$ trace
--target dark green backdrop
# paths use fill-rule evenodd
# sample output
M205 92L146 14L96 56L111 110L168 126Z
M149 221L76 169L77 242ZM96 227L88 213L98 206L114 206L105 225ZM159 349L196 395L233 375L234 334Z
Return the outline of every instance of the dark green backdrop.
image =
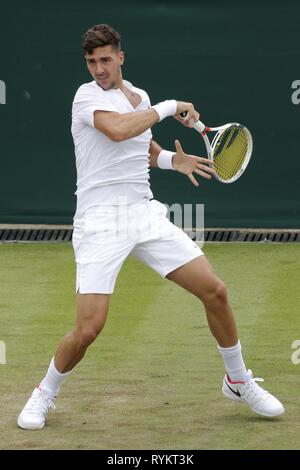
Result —
M276 227L299 228L300 106L292 103L292 82L300 78L300 2L236 1L112 1L86 0L36 1L30 0L24 3L14 1L2 2L0 12L0 80L6 81L7 103L0 106L1 164L0 189L0 223L71 223L75 207L75 166L70 127L70 115L72 99L79 85L90 80L82 57L81 38L84 31L93 24L108 22L121 31L126 58L124 77L147 90L153 103L170 97L194 102L208 126L237 120L251 128L254 139L254 155L248 170L239 181L231 185L202 181L198 190L184 176L167 171L151 170L152 188L156 198L167 203L205 203L205 226L238 227ZM174 138L180 138L185 151L201 155L204 149L196 132L182 127L170 118L153 128L154 137L166 148L173 149Z

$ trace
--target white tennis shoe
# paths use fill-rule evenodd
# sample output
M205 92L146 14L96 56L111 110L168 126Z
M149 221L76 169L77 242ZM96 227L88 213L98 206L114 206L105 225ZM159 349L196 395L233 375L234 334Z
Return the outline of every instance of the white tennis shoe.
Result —
M284 408L280 401L256 383L264 381L262 378L253 378L252 370L248 370L248 378L250 379L245 382L232 382L226 373L223 382L222 391L225 397L232 400L246 403L253 411L262 416L271 418L281 416L284 412Z
M20 428L32 430L42 429L44 427L47 414L49 410L55 408L54 401L56 397L50 395L43 390L37 387L34 390L31 396L23 409L20 414L18 418L18 425Z

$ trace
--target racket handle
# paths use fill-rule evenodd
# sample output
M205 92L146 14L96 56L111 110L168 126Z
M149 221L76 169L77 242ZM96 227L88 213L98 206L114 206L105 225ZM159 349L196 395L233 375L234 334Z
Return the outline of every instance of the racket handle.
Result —
M206 128L205 124L199 120L200 121L198 121L193 124L193 128L199 132L202 133L204 132Z
M193 124L193 128L199 132L202 133L205 131L206 127L200 120ZM186 120L188 116L188 112L186 111L181 113L180 112L180 117L184 120Z

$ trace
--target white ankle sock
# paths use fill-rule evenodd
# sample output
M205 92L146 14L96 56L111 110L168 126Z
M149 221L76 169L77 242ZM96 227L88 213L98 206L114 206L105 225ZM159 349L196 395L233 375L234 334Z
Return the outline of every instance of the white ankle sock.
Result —
M71 374L72 370L68 372L64 373L60 373L56 368L54 362L54 358L52 358L46 375L40 384L40 388L44 390L48 393L56 396L58 395L61 383Z
M224 361L225 369L228 374L230 379L234 382L244 382L248 380L248 376L247 372L242 355L240 340L236 345L232 347L225 348L218 345L217 347Z

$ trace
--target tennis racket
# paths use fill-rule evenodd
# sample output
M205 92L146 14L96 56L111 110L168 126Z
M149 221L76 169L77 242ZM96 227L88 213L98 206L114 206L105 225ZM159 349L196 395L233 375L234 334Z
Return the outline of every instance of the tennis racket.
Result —
M200 133L204 141L209 159L212 161L216 179L224 183L231 183L237 180L244 172L250 160L252 154L253 144L251 133L245 126L237 123L231 123L220 126L211 128L206 126L200 121L193 123L193 128ZM187 112L184 112L179 115L183 120L187 120L189 117ZM207 134L211 132L217 132L210 143Z

